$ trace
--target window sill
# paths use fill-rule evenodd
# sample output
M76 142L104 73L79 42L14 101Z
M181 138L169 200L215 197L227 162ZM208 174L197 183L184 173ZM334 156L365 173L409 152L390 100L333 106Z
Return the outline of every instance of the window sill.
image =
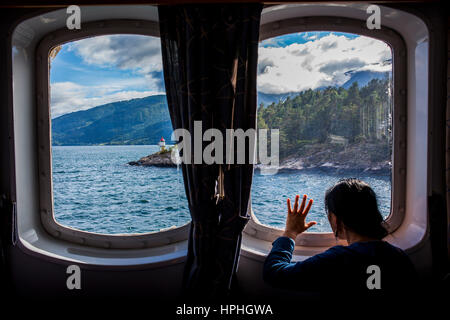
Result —
M31 229L21 234L17 245L23 252L42 259L59 263L63 262L68 263L81 264L88 268L104 267L103 266L131 269L142 268L156 268L174 264L183 263L187 254L187 240L171 243L161 246L149 248L135 249L110 249L84 246L54 238L43 230Z

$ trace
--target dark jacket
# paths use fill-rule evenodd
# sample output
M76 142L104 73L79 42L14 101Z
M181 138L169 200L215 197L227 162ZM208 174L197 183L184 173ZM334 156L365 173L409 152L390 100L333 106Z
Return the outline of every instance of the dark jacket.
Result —
M407 255L400 249L384 241L378 241L358 242L348 246L335 246L322 253L318 254L298 263L291 263L295 243L291 238L281 237L273 242L272 250L265 260L263 274L264 280L273 286L281 288L308 291L331 292L348 292L358 294L371 294L390 293L409 290L416 280L416 272ZM374 277L373 264L379 268L379 284L381 289L369 289L367 282L371 284L375 283Z

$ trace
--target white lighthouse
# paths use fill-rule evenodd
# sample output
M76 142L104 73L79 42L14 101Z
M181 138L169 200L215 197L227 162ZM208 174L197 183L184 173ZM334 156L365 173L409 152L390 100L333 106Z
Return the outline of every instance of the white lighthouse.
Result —
M165 151L165 141L163 137L162 136L159 142L160 149L160 153L161 152Z

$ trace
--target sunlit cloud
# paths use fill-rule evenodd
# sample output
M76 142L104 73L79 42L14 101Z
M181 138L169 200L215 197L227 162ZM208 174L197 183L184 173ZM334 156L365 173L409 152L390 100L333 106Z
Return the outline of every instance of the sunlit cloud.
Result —
M158 72L162 71L162 65L160 39L156 37L145 36L141 35L106 35L93 37L73 42L69 46L69 50L73 50L82 58L85 63L92 65L118 68L122 70L132 70L142 74L148 74L154 72Z
M68 77L51 84L51 100L52 118L70 112L84 110L107 103L143 97L154 94L165 94L160 43L159 38L139 35L109 35L94 37L72 42L66 45L69 53L76 55L82 63L75 63L61 59L60 63L66 63L65 67L86 77L87 81L77 80ZM260 43L258 63L258 91L266 93L281 93L298 92L309 88L314 89L326 86L343 85L350 77L350 72L371 71L382 72L391 71L391 50L384 42L363 36L349 37L339 34L323 32L308 32L287 35L266 40ZM105 74L96 74L99 67Z
M340 86L350 79L350 72L364 71L387 72L391 71L391 50L385 42L362 36L351 38L341 35L330 34L320 37L315 34L305 33L297 36L311 41L300 43L293 43L283 46L266 46L260 45L259 52L258 77L258 91L271 94L298 92L308 89L314 89L326 86ZM277 43L276 39L269 39L265 41Z
M52 72L58 71L53 68L59 68L59 80L51 82L51 106L52 118L68 113L87 109L108 103L144 97L156 94L164 94L164 81L163 77L160 42L159 38L139 35L107 35L93 37L72 42L64 45L65 49L56 57L54 67L52 64ZM61 72L67 70L66 74Z

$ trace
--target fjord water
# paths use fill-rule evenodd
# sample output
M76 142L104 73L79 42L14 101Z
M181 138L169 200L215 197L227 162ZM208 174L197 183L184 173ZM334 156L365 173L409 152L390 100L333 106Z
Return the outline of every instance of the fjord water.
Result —
M181 169L171 168L131 166L126 163L158 151L159 147L155 145L136 145L132 146L52 146L54 215L57 221L63 225L85 231L110 234L153 232L174 226L180 226L190 221L190 216L182 176ZM380 209L385 217L390 213L391 183L390 175L386 173L335 172L329 169L325 170L316 169L305 171L282 171L272 176L265 176L255 172L252 189L252 209L261 223L280 228L284 227L286 211L286 198L305 193L315 201L308 218L319 223L309 231L328 232L330 228L324 210L323 199L326 189L342 177L357 177L369 183L376 192Z

